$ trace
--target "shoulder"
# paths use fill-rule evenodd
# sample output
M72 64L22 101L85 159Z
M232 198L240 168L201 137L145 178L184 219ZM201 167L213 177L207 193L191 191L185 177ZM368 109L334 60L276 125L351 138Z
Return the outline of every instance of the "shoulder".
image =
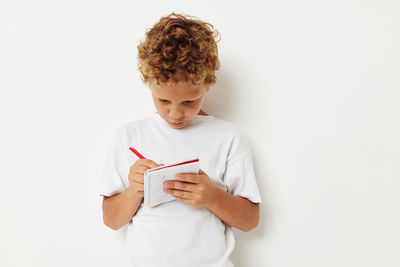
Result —
M224 132L228 136L232 139L238 140L245 139L245 135L244 132L241 127L240 127L236 124L232 122L218 118L215 118L216 124L219 126L218 129Z
M227 143L230 148L230 155L243 153L252 151L247 139L246 135L242 129L235 123L218 118L214 117L214 119L210 121L213 122L212 127L213 131L217 132L224 137L224 141Z
M240 128L235 124L229 121L215 117L216 116L208 116L208 125L210 129L213 129L213 131L217 132L217 131L221 133L226 134L231 137L237 136L241 135L242 132Z

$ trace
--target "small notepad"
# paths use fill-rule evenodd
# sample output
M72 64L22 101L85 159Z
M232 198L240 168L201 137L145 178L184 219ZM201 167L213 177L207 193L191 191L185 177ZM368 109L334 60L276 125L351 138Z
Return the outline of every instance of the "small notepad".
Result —
M163 182L167 180L176 180L175 175L181 173L199 173L199 159L195 159L191 160L169 165L150 169L144 173L144 205L149 207L153 207L160 204L171 201L176 199L171 195L163 192Z

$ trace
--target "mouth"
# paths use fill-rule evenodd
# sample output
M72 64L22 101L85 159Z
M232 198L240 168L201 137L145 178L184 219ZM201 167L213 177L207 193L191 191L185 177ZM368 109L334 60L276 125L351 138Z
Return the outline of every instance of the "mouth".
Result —
M175 126L179 126L183 125L184 122L177 122L179 123L170 122L171 124Z

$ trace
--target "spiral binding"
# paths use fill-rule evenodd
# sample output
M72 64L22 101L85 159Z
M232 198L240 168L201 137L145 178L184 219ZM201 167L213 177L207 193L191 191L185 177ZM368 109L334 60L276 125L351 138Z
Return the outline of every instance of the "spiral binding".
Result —
M144 177L144 202L146 206L150 206L150 196L149 192L151 192L150 190L150 186L151 184L149 180L149 177L147 172L146 170Z

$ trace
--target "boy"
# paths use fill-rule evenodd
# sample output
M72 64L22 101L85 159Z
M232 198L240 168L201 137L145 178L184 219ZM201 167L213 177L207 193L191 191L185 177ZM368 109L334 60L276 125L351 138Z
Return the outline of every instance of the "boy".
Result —
M100 195L104 196L103 203L103 218L106 225L115 230L128 224L126 238L130 259L132 266L159 267L172 266L176 267L201 266L234 266L228 258L234 246L234 239L231 227L235 227L243 231L249 231L258 225L259 217L259 204L261 200L254 174L250 148L237 127L231 123L206 114L201 108L205 95L216 81L215 71L220 67L217 54L216 35L212 25L186 16L173 13L164 17L147 32L145 41L138 46L139 69L144 82L148 84L157 113L147 118L131 122L119 128L113 140L100 185ZM143 205L143 196L144 172L151 168L161 166L160 162L168 164L187 160L195 157L200 159L200 170L198 174L179 174L176 181L165 181L163 191L172 195L177 199L151 208ZM131 145L144 155L147 159L139 159L128 149Z

